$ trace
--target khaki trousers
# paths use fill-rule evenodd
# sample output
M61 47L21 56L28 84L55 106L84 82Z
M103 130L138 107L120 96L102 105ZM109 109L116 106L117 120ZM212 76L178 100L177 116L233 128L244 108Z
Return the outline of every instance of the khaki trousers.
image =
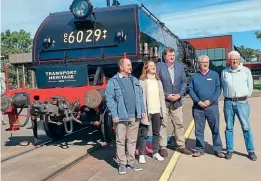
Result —
M183 122L183 111L182 107L180 107L176 109L167 109L168 112L167 113L166 119L163 119L162 122L160 130L160 145L161 149L165 149L167 146L167 128L170 121L171 121L174 130L173 130L175 137L177 146L181 148L184 148L185 146L184 127Z
M135 155L136 145L139 127L140 121L137 119L132 119L128 121L124 121L117 123L116 128L116 157L118 164L125 164L123 165L130 164L128 165L134 164L135 160Z

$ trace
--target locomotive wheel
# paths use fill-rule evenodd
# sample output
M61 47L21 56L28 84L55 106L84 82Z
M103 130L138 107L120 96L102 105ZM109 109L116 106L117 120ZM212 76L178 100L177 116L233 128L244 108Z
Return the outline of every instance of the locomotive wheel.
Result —
M104 115L103 120L101 125L101 129L103 140L103 141L108 142L113 141L111 140L115 139L115 133L113 129L113 124L112 117L108 110L109 109L107 109Z
M64 125L63 124L59 125L53 124L55 123L50 123L48 122L49 116L50 115L45 115L41 118L43 118L44 124L43 122L45 133L46 131L47 136L51 138L57 140L55 139L60 139L64 137L66 133L64 127Z

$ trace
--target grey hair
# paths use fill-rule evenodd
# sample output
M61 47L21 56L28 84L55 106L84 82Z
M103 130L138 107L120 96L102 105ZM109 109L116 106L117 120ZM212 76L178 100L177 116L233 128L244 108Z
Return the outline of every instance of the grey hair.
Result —
M238 56L240 59L240 53L237 51L230 51L228 54L228 59L230 59L230 57L234 55L234 56Z
M202 55L198 57L198 62L200 63L203 58L207 58L208 60L209 61L210 61L209 57L206 55Z

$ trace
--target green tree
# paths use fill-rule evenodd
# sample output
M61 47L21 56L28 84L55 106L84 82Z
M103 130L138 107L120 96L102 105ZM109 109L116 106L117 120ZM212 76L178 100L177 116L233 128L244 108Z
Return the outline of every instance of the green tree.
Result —
M28 53L32 51L32 43L33 41L31 37L31 34L23 30L10 32L12 31L9 30L4 31L6 32L1 32L1 72L4 72L3 68L5 63L9 63L9 59L8 58L10 54L21 53ZM9 64L8 75L9 73L9 82L10 86L14 86L16 83L16 67ZM22 76L22 71L20 67L19 69L19 74L21 78ZM26 75L26 79L29 80L30 73Z
M32 39L30 33L23 31L25 30L15 31L11 32L10 30L6 30L5 32L1 32L1 46L2 50L1 55L8 59L9 54L20 53L26 53L31 52L32 46Z
M258 31L254 34L256 34L256 38L261 40L261 31Z
M248 48L244 46L239 46L241 47L237 47L239 51L242 55L246 61L250 61L252 58L256 57L257 53L259 50L251 49L253 48Z

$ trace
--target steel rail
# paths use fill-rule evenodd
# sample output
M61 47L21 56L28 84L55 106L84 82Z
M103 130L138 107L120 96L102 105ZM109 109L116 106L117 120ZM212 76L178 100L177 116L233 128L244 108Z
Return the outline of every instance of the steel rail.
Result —
M101 144L97 144L99 145L93 147L88 150L88 153L85 154L77 158L68 164L57 170L50 174L46 177L41 180L42 181L48 181L52 180L68 170L74 166L88 158L90 155L92 153L102 148L108 147L109 143L105 145L105 146Z
M77 133L90 128L91 127L93 126L87 126L85 127L80 129L70 134L66 134L63 138L60 139L50 140L41 144L36 146L33 148L17 153L6 157L2 159L1 158L1 163L5 162L12 159L25 154L33 151L46 145L48 145L55 142L60 141L73 135Z

